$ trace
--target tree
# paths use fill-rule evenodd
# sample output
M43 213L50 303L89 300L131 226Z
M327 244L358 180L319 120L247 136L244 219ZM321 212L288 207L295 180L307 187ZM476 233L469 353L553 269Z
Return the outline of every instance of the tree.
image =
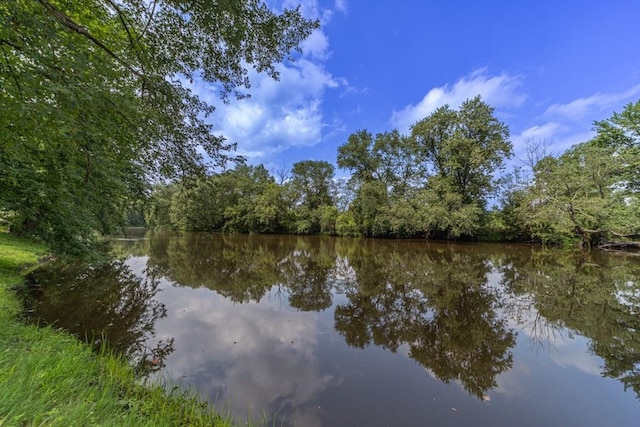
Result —
M374 137L366 130L361 130L349 136L347 142L338 148L337 164L340 168L349 169L352 173L352 178L356 186L360 186L366 182L377 181L383 182L391 188L393 192L402 193L412 186L419 186L423 177L416 169L414 153L411 149L408 138L400 134L397 130L379 133Z
M150 197L148 198L145 210L145 221L149 227L154 227L171 228L172 226L170 215L171 204L174 193L177 189L175 185L168 185L158 184L152 188Z
M527 191L525 197L520 199L520 217L522 222L535 238L547 243L564 243L579 240L583 246L597 245L610 239L616 235L634 234L640 232L638 220L639 204L637 199L627 197L620 184L625 166L621 157L614 155L611 149L598 146L591 142L576 145L558 158L548 157L539 161L535 168L535 181Z
M611 118L603 121L596 121L594 125L597 135L593 142L597 146L610 148L615 156L620 158L623 165L621 172L620 179L626 190L637 195L640 190L640 100L635 103L628 104L621 113L614 112Z
M376 134L374 138L368 131L364 130L352 134L338 150L338 166L353 171L349 184L355 196L351 205L354 212L350 217L356 221L362 233L369 236L373 235L382 236L391 234L400 237L411 236L422 230L414 200L416 189L424 184L424 176L417 170L415 156L408 137L402 135L396 130ZM352 236L354 228L339 227Z
M264 233L273 233L286 231L289 213L287 207L286 197L284 187L272 181L264 190L257 199L254 206L253 213L258 231Z
M307 160L298 162L293 165L291 184L298 196L298 202L306 206L310 209L316 209L324 205L332 205L333 201L331 195L332 181L334 174L334 166L325 161L317 161Z
M448 106L440 107L430 115L414 124L410 129L416 157L423 175L428 177L426 187L427 194L426 199L430 199L435 208L444 206L447 214L434 216L435 228L446 233L448 237L455 237L461 234L473 234L481 221L481 216L486 207L488 197L496 191L498 182L496 172L503 167L504 161L512 155L512 144L508 141L509 133L508 127L493 116L494 109L483 102L479 96L463 103L459 110L453 110Z
M458 111L445 106L412 125L409 138L395 130L374 135L365 130L354 133L338 150L338 166L352 171L351 183L356 194L352 204L354 219L365 235L389 235L404 237L422 234L434 234L449 238L475 235L480 227L488 199L498 188L497 173L511 153L508 128L493 116L494 109L477 97L463 103Z
M493 116L494 109L484 102L478 97L464 102L458 111L451 110L448 106L441 107L425 119L420 120L411 127L411 134L414 140L417 158L424 162L423 168L433 170L432 175L445 180L449 183L453 191L461 196L465 204L476 203L484 208L486 199L496 188L496 181L494 174L512 154L512 146L508 140L509 134L508 127Z
M234 159L229 152L234 146L215 134L205 120L214 109L193 93L188 82L199 79L216 84L224 100L230 95L245 96L241 89L249 87L247 66L278 78L275 64L285 58L318 24L304 19L297 9L276 14L258 0L223 2L208 0L80 0L17 0L0 3L0 91L0 215L9 221L13 230L42 237L59 252L82 252L83 244L89 243L94 231L108 232L123 218L131 200L138 199L150 180L182 178Z
M254 166L240 165L234 170L223 173L218 177L221 189L225 194L220 197L227 200L223 204L225 222L224 229L235 232L249 232L262 231L264 219L257 217L256 210L259 202L264 200L263 196L269 187L275 183L273 178L263 165Z
M295 219L295 226L294 232L304 234L318 232L322 229L321 224L322 208L325 206L334 206L332 195L332 183L334 175L334 166L325 161L316 161L308 160L295 163L292 168L292 177L288 185L292 199Z
M222 230L234 232L271 232L279 230L284 219L283 192L263 165L254 166L239 165L234 169L218 174L202 177L192 182L173 185L169 205L169 225L177 229L191 231L218 231ZM151 221L166 209L166 187L161 187L151 197L152 202L147 216ZM151 222L150 225L163 225Z
M352 204L352 210L355 221L359 228L361 233L366 236L386 236L389 232L388 216L389 202L387 189L385 185L378 181L366 182L360 187Z
M351 171L353 179L359 182L368 182L379 178L377 173L380 161L373 152L373 146L374 140L372 134L366 130L361 130L350 135L346 143L338 147L337 163L340 168L347 169Z
M539 158L534 157L532 181L511 191L506 196L503 217L508 227L517 234L530 236L545 243L578 243L586 248L594 245L613 244L610 240L617 240L616 246L634 246L629 240L640 236L640 200L638 193L640 154L640 102L626 106L622 113L615 113L607 120L595 122L596 136L592 140L576 145L556 158L551 156Z

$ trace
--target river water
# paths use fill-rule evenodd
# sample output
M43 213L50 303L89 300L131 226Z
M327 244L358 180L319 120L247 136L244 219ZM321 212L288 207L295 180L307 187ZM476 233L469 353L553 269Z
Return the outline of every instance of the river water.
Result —
M89 269L55 266L35 272L30 316L66 329L97 344L104 340L125 355L152 379L189 387L243 423L248 418L258 424L312 426L638 426L640 415L640 258L602 253L576 254L524 245L473 244L287 236L147 233L141 236L112 240L119 261Z

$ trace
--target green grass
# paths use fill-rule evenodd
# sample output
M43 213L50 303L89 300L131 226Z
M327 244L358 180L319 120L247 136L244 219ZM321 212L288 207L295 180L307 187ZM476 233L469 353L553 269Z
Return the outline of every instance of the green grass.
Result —
M24 282L20 270L38 263L38 258L46 254L44 247L0 232L0 426L224 426L232 426L231 422L216 415L209 406L190 393L175 389L168 391L160 385L142 385L125 360L109 353L95 354L89 347L68 334L51 328L42 328L22 323L19 319L21 308L14 289Z

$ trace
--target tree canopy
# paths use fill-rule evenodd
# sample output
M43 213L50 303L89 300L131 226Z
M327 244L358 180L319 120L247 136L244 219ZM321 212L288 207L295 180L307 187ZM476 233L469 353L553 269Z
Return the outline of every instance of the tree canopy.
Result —
M263 2L255 0L224 2L209 0L170 1L166 0L16 0L0 3L0 102L3 107L0 119L0 215L15 231L37 235L60 251L81 252L95 231L107 232L121 221L128 205L143 192L148 182L161 179L174 179L199 173L237 158L229 152L235 145L215 135L205 119L214 109L192 91L190 84L196 78L216 85L224 100L230 95L243 96L249 87L248 67L278 78L276 63L284 59L317 26L317 22L306 20L297 9L275 13Z
M526 235L546 243L558 243L577 242L583 246L603 245L618 240L620 245L629 245L628 240L640 238L640 202L638 191L640 156L640 101L626 106L622 113L614 113L610 119L595 122L596 135L592 140L576 145L557 157L545 156L533 166L533 180L522 188L513 189L508 195L504 211L506 221L510 226L519 230L514 234Z
M494 194L497 187L496 173L510 156L512 151L508 128L493 116L494 109L477 97L464 102L458 110L443 106L413 125L409 136L403 136L396 130L379 134L374 137L366 129L355 133L338 150L338 166L351 170L353 184L359 188L354 203L355 219L364 235L393 235L401 237L422 234L449 237L474 236L480 228L488 197Z
M395 130L374 135L366 130L355 132L338 148L337 165L352 172L350 178L335 179L333 165L323 161L301 161L294 164L289 178L278 183L264 168L256 175L246 174L246 166L210 177L196 185L195 190L184 190L179 186L159 186L147 214L149 225L166 225L181 229L201 229L230 231L386 237L418 237L456 239L494 239L529 241L587 247L636 247L640 231L640 201L638 191L638 103L630 104L607 120L595 122L596 135L592 140L578 144L556 157L547 154L544 143L531 142L528 165L532 172L517 180L509 180L503 169L512 151L506 126L494 117L492 108L477 98L465 102L457 111L445 106L415 124L410 135L403 135ZM225 188L241 192L250 187L252 191L239 198L227 197ZM190 211L207 227L186 226ZM205 218L215 214L219 220L210 222ZM226 181L225 186L205 184ZM169 210L181 213L169 218Z

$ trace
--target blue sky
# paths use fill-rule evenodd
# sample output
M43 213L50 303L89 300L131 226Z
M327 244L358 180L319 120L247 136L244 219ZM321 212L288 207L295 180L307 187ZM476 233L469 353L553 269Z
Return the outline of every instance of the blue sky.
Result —
M520 154L526 138L549 141L552 153L559 154L572 145L589 139L593 120L603 120L640 96L640 0L552 0L525 1L471 0L443 1L285 0L274 7L301 5L305 16L321 19L322 27L303 43L303 51L296 61L278 65L282 77L277 83L264 75L251 73L251 98L224 104L217 99L214 87L197 82L195 91L218 108L210 119L216 131L238 144L238 153L248 156L251 164L262 163L273 171L301 160L325 160L335 164L337 149L354 132L365 128L374 133L396 129L406 133L410 125L446 103L455 108L466 99L479 95L496 109L496 116L509 126L516 155Z

